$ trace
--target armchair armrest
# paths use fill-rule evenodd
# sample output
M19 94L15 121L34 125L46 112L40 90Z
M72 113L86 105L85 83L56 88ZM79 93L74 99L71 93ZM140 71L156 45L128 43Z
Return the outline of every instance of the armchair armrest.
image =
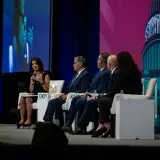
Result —
M71 103L72 99L77 96L79 96L77 95L81 96L84 94L82 93L75 93L71 92L73 93L69 93L66 100L66 103L62 105L63 110L69 110Z
M88 93L92 96L98 97L100 94L96 93ZM91 99L91 97L86 98L89 99Z
M126 94L116 94L114 97L111 109L110 108L111 114L116 114L116 102L123 99L143 99L141 100L147 99L145 100L149 99L149 97L145 95L140 95Z
M84 95L82 94L84 93L75 93L71 92L73 93L69 93L67 97L68 101L70 98L73 98L79 95L80 96Z
M62 93L53 93L49 95L50 98L48 99L55 99L60 97Z
M117 97L119 99L149 99L149 97L145 95L141 95L131 94L116 94L115 97Z

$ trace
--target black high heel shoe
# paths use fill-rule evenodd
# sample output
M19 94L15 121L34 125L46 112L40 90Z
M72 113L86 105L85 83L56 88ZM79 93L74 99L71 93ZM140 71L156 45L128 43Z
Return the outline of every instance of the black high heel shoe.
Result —
M26 127L27 128L28 126L29 130L32 124L31 123L27 124L24 123L23 125L24 129Z
M94 132L91 137L99 137L99 136L103 135L103 132L104 134L107 130L107 128L103 127L99 129Z
M23 123L20 124L20 123L15 124L17 125L17 129L18 129L25 124Z
M112 130L110 127L109 130L108 130L100 137L103 138L108 138L110 136L111 138Z

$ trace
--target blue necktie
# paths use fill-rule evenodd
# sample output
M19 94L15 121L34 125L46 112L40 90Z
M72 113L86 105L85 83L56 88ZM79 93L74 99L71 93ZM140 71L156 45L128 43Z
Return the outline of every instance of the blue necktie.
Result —
M71 83L72 85L77 78L78 76L78 74L79 73L75 74L74 78L72 79Z

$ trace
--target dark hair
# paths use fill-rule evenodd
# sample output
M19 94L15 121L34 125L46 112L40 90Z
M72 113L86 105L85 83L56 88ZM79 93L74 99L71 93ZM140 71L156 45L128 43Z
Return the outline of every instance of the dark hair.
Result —
M101 52L103 53L100 53L101 58L103 62L103 63L107 64L107 60L109 56L109 54L105 52Z
M130 53L126 51L121 51L123 52L119 52L117 56L117 58L119 65L120 68L129 69L138 69L138 68L133 59Z
M30 72L33 73L34 71L32 65L32 61L36 61L36 63L37 63L39 67L39 71L42 72L44 71L43 64L40 58L36 57L33 57L30 62Z
M82 56L78 56L73 59L76 60L81 63L83 67L87 67L87 60Z

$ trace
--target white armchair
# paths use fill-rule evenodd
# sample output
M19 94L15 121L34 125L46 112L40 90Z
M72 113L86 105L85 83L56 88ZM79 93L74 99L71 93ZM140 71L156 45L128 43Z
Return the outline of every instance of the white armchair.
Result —
M111 114L116 115L115 120L115 135L116 139L133 139L137 138L140 139L154 139L154 120L155 112L157 107L155 101L156 100L152 100L152 96L155 90L155 95L157 95L157 91L156 89L157 83L157 79L153 77L148 83L145 95L141 95L121 94L117 94L115 95L111 109Z
M54 93L61 93L62 91L62 89L64 85L64 80L51 80L50 83L49 94L52 95Z
M37 121L42 120L48 103L48 101L52 95L53 94L57 94L61 93L64 83L64 80L50 80L49 93L39 93L38 95L37 102L35 103L33 103L33 109L37 109L38 111L37 117ZM21 97L30 97L32 96L28 93L21 93L19 94L18 103L18 109L20 108L19 104Z
M68 111L70 107L72 99L77 96L80 95L82 95L82 93L69 93L66 100L66 104L65 102L62 106L62 108L64 112L63 116L64 114L64 125L66 122L65 123L66 118L66 112L64 111ZM75 127L75 122L74 120L72 127Z
M111 110L111 114L116 114L116 100L121 99L151 99L154 92L156 98L158 98L156 97L157 95L157 80L156 78L152 78L148 83L146 90L146 93L145 92L145 90L143 91L145 94L145 95L140 95L124 94L116 94L114 98L112 106L110 112ZM156 101L158 100L156 99L155 100L155 107L157 103ZM156 107L155 110L157 110L156 108L158 107ZM143 81L144 83L144 80Z
M66 116L65 111L68 111L70 107L72 99L76 96L81 95L83 94L81 93L69 93L66 100L66 104L65 102L62 106L63 111L64 115L63 113L64 117L64 125L66 122L65 123ZM45 106L45 108L44 106L42 110L42 108L38 110L40 111L38 112L41 112L41 114L39 114L38 122L39 121L43 121L43 117L47 106ZM52 92L49 97L49 100L55 99L59 97L61 97L59 96L63 93L59 92L61 93L54 93ZM54 115L53 114L53 119L54 123L58 124L59 122L58 121L54 119Z
M65 111L69 110L71 103L73 98L79 95L81 95L79 96L83 95L83 93L69 93L65 104L62 105L63 111ZM72 124L72 130L75 130L76 126L76 122L77 124L76 120L77 119L75 119ZM92 124L91 122L87 128L88 132L91 128L92 130ZM98 96L98 94L93 93L89 93L94 96ZM65 122L65 113L64 115L64 124Z

